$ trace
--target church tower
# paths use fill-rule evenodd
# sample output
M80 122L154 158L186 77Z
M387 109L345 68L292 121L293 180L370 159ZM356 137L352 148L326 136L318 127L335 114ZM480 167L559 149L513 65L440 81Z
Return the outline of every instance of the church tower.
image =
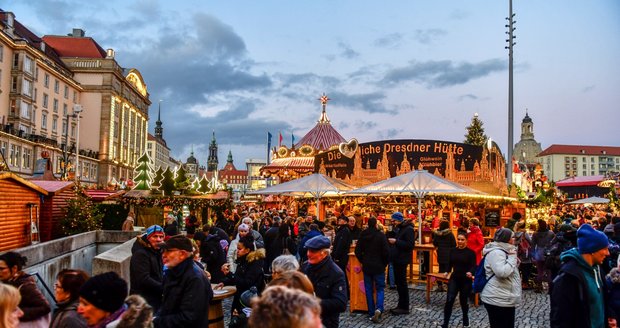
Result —
M161 140L163 140L163 131L162 122L160 118L161 110L161 101L159 102L158 111L158 118L156 122L156 125L154 129L155 135L155 137Z
M207 164L207 172L214 172L218 170L218 154L217 156L218 148L216 141L215 134L215 133L213 130L212 138L211 142L209 146L209 152Z
M526 114L522 121L521 126L521 134L520 141L515 145L513 154L515 159L524 164L531 164L538 163L536 158L538 154L542 152L541 144L536 142L535 137L534 139L533 122L529 116L526 108Z

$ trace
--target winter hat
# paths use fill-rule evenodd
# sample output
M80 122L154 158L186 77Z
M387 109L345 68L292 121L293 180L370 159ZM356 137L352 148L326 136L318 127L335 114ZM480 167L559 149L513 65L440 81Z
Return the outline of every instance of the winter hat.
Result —
M153 225L149 227L148 227L146 231L146 236L147 238L152 234L156 232L159 232L164 233L164 231L162 227L158 225Z
M94 276L87 280L80 290L80 296L96 307L104 311L112 313L120 309L123 305L125 298L127 297L128 289L127 283L114 272L109 272Z
M164 250L177 249L186 251L191 252L193 252L193 246L191 240L185 236L181 235L177 235L172 237L165 242L161 244L160 243L160 248Z
M251 299L258 296L257 288L255 286L251 286L249 290L247 290L241 294L240 299L240 303L243 308L251 307Z
M496 232L494 236L494 241L508 243L512 237L513 233L513 231L507 228L501 228L496 231Z
M592 226L588 224L584 224L578 229L577 234L577 243L580 254L589 254L594 253L604 248L607 248L609 244L608 237L602 232L595 230Z
M395 212L391 215L391 219L401 222L404 220L404 217L402 213L400 212Z

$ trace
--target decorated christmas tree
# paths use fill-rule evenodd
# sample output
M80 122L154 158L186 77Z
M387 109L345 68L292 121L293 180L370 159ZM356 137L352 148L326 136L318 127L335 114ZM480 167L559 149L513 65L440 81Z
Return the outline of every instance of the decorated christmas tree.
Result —
M176 171L174 182L175 184L175 188L183 193L186 189L188 189L190 185L190 181L186 171L182 165L181 165Z
M175 181L173 177L174 173L168 168L166 168L166 169L162 174L163 177L161 181L160 180L161 186L160 184L159 190L163 191L164 196L170 196L175 189Z
M65 209L66 213L60 222L62 233L67 236L89 231L97 230L101 228L103 214L99 212L90 199L84 192L83 188L78 185L74 188L75 198L67 200L68 205Z
M488 138L484 133L483 122L478 118L478 114L475 113L470 125L466 128L467 132L465 138L464 143L479 146L483 146L486 142Z
M152 165L152 161L146 151L138 160L138 166L134 170L135 174L134 179L135 185L133 189L138 190L150 190L151 188L150 184L152 179L153 173Z
M157 190L160 188L162 179L163 179L163 173L164 171L161 166L160 166L157 171L156 171L152 180L151 185L152 190Z

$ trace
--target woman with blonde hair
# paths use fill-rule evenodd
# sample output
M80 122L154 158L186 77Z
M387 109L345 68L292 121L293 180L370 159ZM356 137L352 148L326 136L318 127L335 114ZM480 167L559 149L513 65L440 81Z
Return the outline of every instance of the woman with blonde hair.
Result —
M21 296L19 292L15 287L6 284L0 283L0 323L1 327L8 328L14 328L18 327L19 323L19 319L24 314L18 306L18 305L21 300Z
M287 328L291 327L304 328L318 328L322 327L320 315L321 311L320 300L314 296L283 286L271 286L264 291L261 297L252 301L252 313L249 319L249 327L276 328Z

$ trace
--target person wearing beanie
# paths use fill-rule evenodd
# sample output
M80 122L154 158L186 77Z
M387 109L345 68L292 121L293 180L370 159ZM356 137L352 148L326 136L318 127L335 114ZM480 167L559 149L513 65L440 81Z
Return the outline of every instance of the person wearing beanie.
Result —
M362 265L363 278L365 290L368 291L376 290L376 304L372 292L366 293L366 298L369 315L373 323L379 323L384 309L385 269L389 261L389 253L387 240L384 233L376 228L377 220L375 217L370 217L368 221L368 228L362 231L355 247L355 254Z
M605 321L603 283L599 266L609 254L608 246L609 242L607 237L604 233L594 229L590 224L584 224L577 231L577 246L561 254L562 265L558 275L555 279L551 297L551 327L604 327L608 325Z
M389 238L388 243L395 246L395 252L393 262L395 282L398 295L398 300L397 307L389 310L394 315L410 314L409 305L410 307L408 286L406 274L408 265L412 262L413 252L415 237L414 229L410 219L406 220L401 212L394 212L391 216L393 230L395 235L394 238Z
M130 294L136 294L141 296L157 311L161 305L163 290L163 266L160 245L164 240L165 235L162 227L158 225L151 225L143 235L137 236L131 250L132 254L130 261Z
M206 272L193 261L193 245L190 239L182 235L172 237L160 246L163 251L163 262L167 269L164 275L163 286L163 302L153 321L154 327L159 328L185 327L190 328L207 327L209 323L208 315L210 302L213 296L213 291Z
M515 319L516 307L521 303L522 289L521 279L518 266L517 248L514 244L514 235L512 230L505 228L501 228L496 231L493 241L488 244L483 248L482 253L485 259L484 264L485 273L488 281L484 288L480 294L480 298L489 316L490 328L508 328L515 327Z
M79 291L79 303L77 311L86 321L89 327L115 327L121 319L121 316L126 309L124 302L128 292L127 283L114 272L107 272L92 277L86 281Z

